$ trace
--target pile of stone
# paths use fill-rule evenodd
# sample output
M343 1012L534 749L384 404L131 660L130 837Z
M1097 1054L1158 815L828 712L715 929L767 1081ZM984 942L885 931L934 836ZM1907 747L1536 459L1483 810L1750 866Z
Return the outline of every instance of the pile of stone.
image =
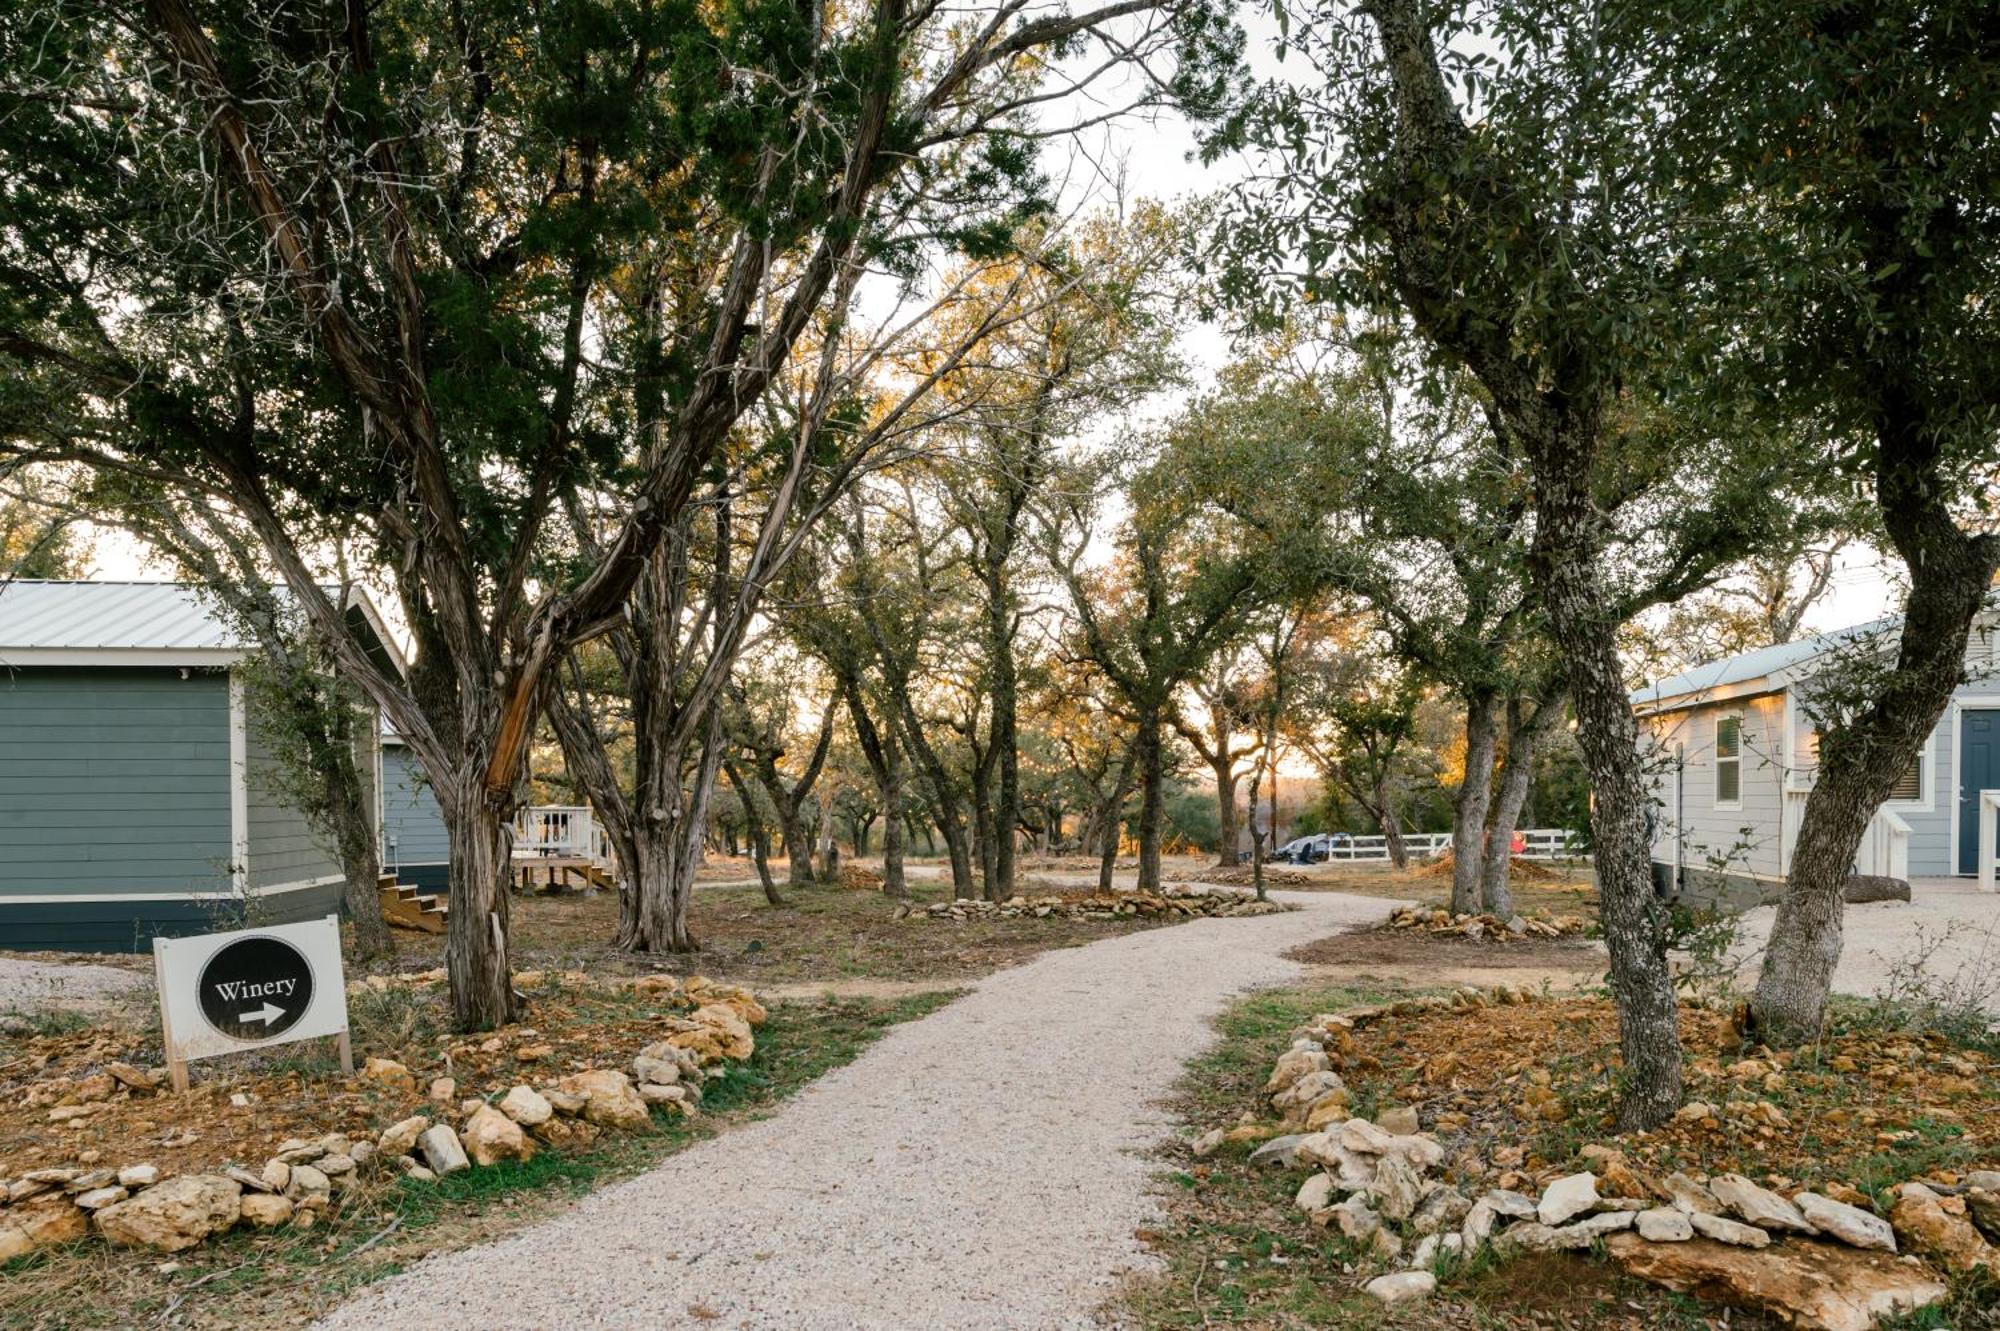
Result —
M1550 939L1581 936L1590 928L1590 921L1581 916L1538 913L1533 916L1514 915L1504 920L1492 914L1465 914L1418 906L1402 906L1393 911L1386 927L1403 930L1416 930L1438 935L1451 934L1471 939L1502 942L1526 938Z
M1253 894L1215 887L1170 885L1157 892L1122 892L1067 895L1016 896L997 903L974 898L921 905L906 903L897 911L897 917L918 920L1048 918L1104 920L1132 917L1146 918L1235 917L1266 915L1292 910L1297 907L1270 901L1258 901Z
M438 1076L427 1086L431 1111L401 1118L370 1139L335 1133L312 1139L285 1139L257 1169L231 1163L216 1171L171 1175L149 1162L114 1169L77 1166L37 1169L0 1182L0 1262L95 1233L117 1245L176 1253L238 1226L310 1228L334 1207L340 1195L370 1173L394 1170L418 1182L534 1156L544 1149L587 1149L604 1130L640 1131L652 1126L654 1110L679 1117L698 1114L703 1086L717 1065L750 1059L767 1010L745 989L692 977L646 976L629 982L643 992L674 992L697 1004L688 1015L665 1020L666 1037L641 1048L626 1069L585 1068L540 1084L517 1083L498 1096L460 1098L456 1079ZM380 1087L415 1095L418 1079L402 1062L369 1057L359 1077ZM154 1087L164 1075L133 1071Z
M1253 1164L1308 1170L1294 1201L1314 1222L1343 1234L1359 1257L1390 1269L1368 1281L1364 1289L1386 1305L1424 1298L1435 1290L1438 1272L1488 1246L1498 1258L1533 1252L1585 1252L1602 1245L1625 1270L1666 1287L1768 1312L1806 1331L1866 1331L1878 1317L1939 1303L1949 1291L1937 1272L2000 1277L2000 1171L1974 1172L1955 1182L1906 1182L1885 1218L1861 1190L1838 1183L1786 1195L1734 1173L1704 1179L1677 1172L1657 1182L1632 1169L1614 1147L1593 1144L1580 1154L1597 1168L1555 1177L1529 1193L1533 1181L1520 1174L1501 1175L1502 1186L1470 1193L1443 1174L1447 1152L1408 1106L1378 1112L1373 1121L1349 1114L1350 1094L1338 1071L1360 1053L1354 1027L1396 1009L1372 1008L1318 1016L1297 1032L1268 1077L1263 1093L1287 1132L1274 1136L1259 1122L1209 1132L1194 1143L1194 1154L1206 1157L1226 1142L1263 1140L1248 1157ZM1472 1001L1466 991L1424 1005ZM1484 1172L1476 1159L1460 1176Z

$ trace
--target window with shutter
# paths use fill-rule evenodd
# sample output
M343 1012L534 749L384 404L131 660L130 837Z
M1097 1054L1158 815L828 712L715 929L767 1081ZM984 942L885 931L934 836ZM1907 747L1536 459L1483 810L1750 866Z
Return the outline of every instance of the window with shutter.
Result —
M1717 719L1715 747L1716 765L1716 802L1719 806L1740 804L1741 795L1741 716L1729 715Z
M1921 753L1898 779L1888 798L1894 801L1921 801L1924 796L1923 768L1924 757Z

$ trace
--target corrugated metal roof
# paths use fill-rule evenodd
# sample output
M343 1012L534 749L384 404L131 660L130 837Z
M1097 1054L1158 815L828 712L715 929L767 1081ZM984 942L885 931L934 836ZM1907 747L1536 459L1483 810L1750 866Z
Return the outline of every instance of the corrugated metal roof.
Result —
M1634 706L1645 706L1685 697L1721 694L1741 696L1746 690L1734 687L1769 680L1773 687L1788 681L1797 668L1841 648L1900 632L1901 616L1892 616L1869 623L1746 652L1697 667L1631 692L1630 701Z
M247 645L190 585L158 582L62 582L15 580L0 582L0 654L10 650L87 650L242 651Z

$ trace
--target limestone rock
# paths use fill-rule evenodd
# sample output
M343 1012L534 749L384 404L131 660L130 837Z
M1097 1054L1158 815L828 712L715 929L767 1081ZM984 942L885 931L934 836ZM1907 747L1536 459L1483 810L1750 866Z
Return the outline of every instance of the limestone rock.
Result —
M79 1240L88 1232L88 1219L85 1212L63 1199L47 1199L13 1207L0 1213L0 1262L40 1249Z
M393 1156L409 1155L416 1147L419 1137L431 1124L430 1118L424 1115L415 1115L393 1124L382 1132L377 1143L378 1148L384 1155Z
M642 1055L633 1060L633 1075L636 1082L663 1085L673 1085L679 1082L681 1075L681 1066L677 1060L647 1057Z
M1340 1190L1352 1192L1371 1188L1374 1184L1380 1158L1355 1151L1347 1147L1333 1131L1313 1135L1298 1143L1294 1151L1296 1160L1330 1170Z
M466 1122L461 1132L461 1142L472 1161L483 1168L504 1160L528 1159L535 1149L519 1124L493 1106L482 1103Z
M541 1093L557 1114L573 1117L582 1115L587 1101L585 1096L569 1092L557 1087L542 1087Z
M120 1186L133 1190L151 1186L159 1181L162 1175L158 1167L149 1163L142 1163L123 1167L116 1173L116 1181Z
M1683 1242L1693 1239L1694 1231L1687 1214L1676 1207L1669 1206L1651 1209L1637 1214L1634 1224L1640 1237L1650 1242Z
M1337 1134L1340 1144L1352 1151L1365 1154L1378 1155L1386 1152L1394 1140L1394 1135L1365 1119L1359 1118L1350 1118L1343 1123Z
M1320 1172L1309 1177L1296 1194L1295 1203L1301 1210L1312 1212L1326 1208L1332 1203L1334 1191L1334 1180L1330 1174Z
M1556 1228L1535 1221L1530 1221L1514 1225L1494 1235L1491 1240L1493 1249L1504 1257L1512 1257L1521 1253L1551 1251L1556 1249L1559 1242Z
M130 1195L129 1190L120 1186L113 1185L91 1189L80 1193L73 1199L76 1206L88 1211L94 1211L127 1199Z
M1423 1300L1436 1290L1436 1278L1429 1270L1410 1270L1381 1276L1369 1281L1363 1291L1385 1305L1391 1306Z
M266 1162L259 1175L267 1191L284 1192L289 1186L292 1167L283 1161L275 1158Z
M291 1178L284 1194L295 1200L316 1195L324 1197L331 1190L332 1184L331 1178L313 1165L296 1164L291 1167Z
M1365 1199L1356 1196L1330 1208L1324 1213L1335 1227L1347 1238L1355 1240L1366 1239L1381 1228L1381 1218L1367 1203Z
M395 1060L370 1056L366 1061L361 1074L363 1079L396 1089L414 1093L416 1086L415 1077L405 1065Z
M1726 1208L1745 1221L1764 1229L1810 1235L1818 1232L1790 1201L1738 1174L1724 1174L1711 1179L1708 1189Z
M749 1059L754 1051L754 1036L750 1025L735 1008L721 1002L699 1007L689 1019L714 1031L723 1058L740 1061Z
M277 1187L268 1181L261 1172L253 1172L240 1166L231 1165L223 1171L223 1175L239 1183L246 1192L264 1193L278 1191Z
M1974 1186L1965 1194L1972 1221L1991 1241L2000 1242L2000 1190Z
M1297 1148L1310 1137L1320 1135L1299 1133L1272 1137L1253 1150L1248 1158L1250 1164L1257 1166L1290 1167L1295 1163Z
M1896 1253L1897 1247L1893 1227L1882 1218L1852 1205L1845 1204L1813 1192L1803 1191L1791 1199L1806 1221L1822 1232L1855 1247Z
M1769 1234L1763 1229L1721 1216L1700 1212L1691 1212L1688 1218L1697 1235L1723 1244L1755 1249L1767 1247L1771 1242Z
M1308 1073L1271 1098L1272 1108L1288 1121L1303 1121L1316 1103L1345 1094L1345 1086L1338 1074L1330 1071L1322 1070Z
M1802 1331L1870 1331L1878 1318L1934 1304L1946 1297L1946 1287L1923 1268L1877 1253L1824 1244L1788 1244L1755 1254L1727 1244L1699 1240L1677 1244L1650 1244L1636 1236L1614 1236L1607 1245L1613 1260L1631 1274L1681 1293L1768 1313Z
M94 1222L107 1239L122 1246L141 1247L163 1252L180 1252L236 1225L241 1213L242 1187L233 1180L213 1175L193 1174L171 1179L95 1213Z
M1667 1176L1663 1185L1674 1206L1686 1213L1720 1216L1724 1209L1707 1187L1683 1173L1676 1172Z
M1190 1148L1191 1154L1198 1159L1205 1158L1215 1152L1223 1143L1225 1132L1220 1128L1214 1128L1196 1138Z
M450 1125L439 1123L425 1130L418 1138L417 1146L427 1166L439 1177L470 1169L471 1165L458 1135Z
M692 1097L688 1088L678 1085L662 1085L651 1083L641 1083L636 1089L639 1098L649 1107L662 1107L685 1113L693 1113Z
M449 1105L457 1098L457 1084L455 1078L446 1076L433 1079L428 1086L428 1098L435 1103Z
M1466 1250L1473 1251L1489 1240L1498 1224L1499 1217L1488 1201L1482 1199L1473 1203L1459 1231L1462 1242Z
M1342 1086L1326 1092L1308 1106L1304 1116L1304 1126L1308 1132L1315 1132L1345 1119L1350 1111L1351 1094Z
M624 1072L611 1070L592 1070L571 1075L562 1080L561 1088L585 1098L583 1116L589 1123L632 1130L644 1128L651 1123L649 1110Z
M1498 1216L1517 1219L1535 1219L1538 1215L1538 1206L1535 1199L1517 1191L1506 1189L1491 1189L1482 1198Z
M258 1228L273 1228L286 1224L292 1217L295 1209L292 1200L282 1196L257 1193L245 1195L242 1199L241 1218L246 1222Z
M1375 1182L1369 1190L1382 1217L1401 1223L1411 1216L1422 1196L1422 1182L1415 1171L1399 1157L1389 1156L1382 1159L1377 1167Z
M514 1122L524 1127L533 1127L549 1120L554 1111L548 1100L532 1088L524 1084L512 1087L498 1103L498 1110Z
M1435 1189L1423 1197L1410 1217L1411 1228L1419 1235L1427 1235L1454 1229L1468 1216L1472 1204L1456 1187L1444 1186Z
M1414 1135L1420 1131L1421 1127L1416 1108L1408 1106L1396 1106L1378 1113L1376 1122L1384 1131L1394 1135Z
M1302 1042L1289 1049L1278 1058L1264 1087L1265 1095L1275 1096L1285 1091L1310 1074L1330 1070L1331 1064L1326 1052L1317 1045Z
M1987 1242L1967 1217L1947 1211L1938 1196L1922 1184L1905 1184L1889 1218L1895 1234L1908 1248L1928 1256L1955 1274L1969 1274L1981 1268L2000 1276L2000 1252Z
M1550 1184L1543 1192L1537 1206L1537 1217L1544 1226L1557 1226L1592 1209L1598 1202L1596 1176L1588 1171L1559 1178Z

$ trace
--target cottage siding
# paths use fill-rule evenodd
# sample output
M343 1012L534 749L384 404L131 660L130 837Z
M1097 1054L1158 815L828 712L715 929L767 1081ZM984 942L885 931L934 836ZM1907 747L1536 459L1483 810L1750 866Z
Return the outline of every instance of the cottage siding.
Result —
M248 842L248 886L255 890L323 880L341 873L336 851L283 795L285 777L268 735L268 719L252 704L246 721L246 790Z
M449 843L441 811L417 761L405 745L388 744L382 750L383 794L382 852L385 870L396 870L406 884L441 887L443 867L449 863ZM426 876L424 868L434 871Z
M1669 712L1647 719L1654 738L1654 794L1658 804L1653 858L1672 863L1677 831L1682 861L1687 868L1739 877L1767 878L1779 876L1779 835L1784 765L1782 697L1767 695ZM1741 807L1717 805L1716 722L1727 716L1741 717L1739 786ZM1680 776L1683 786L1678 802L1673 795L1672 757L1678 744L1682 757Z
M231 853L228 684L224 673L198 670L183 680L179 669L105 669L36 667L0 671L0 870L0 898L226 891Z

